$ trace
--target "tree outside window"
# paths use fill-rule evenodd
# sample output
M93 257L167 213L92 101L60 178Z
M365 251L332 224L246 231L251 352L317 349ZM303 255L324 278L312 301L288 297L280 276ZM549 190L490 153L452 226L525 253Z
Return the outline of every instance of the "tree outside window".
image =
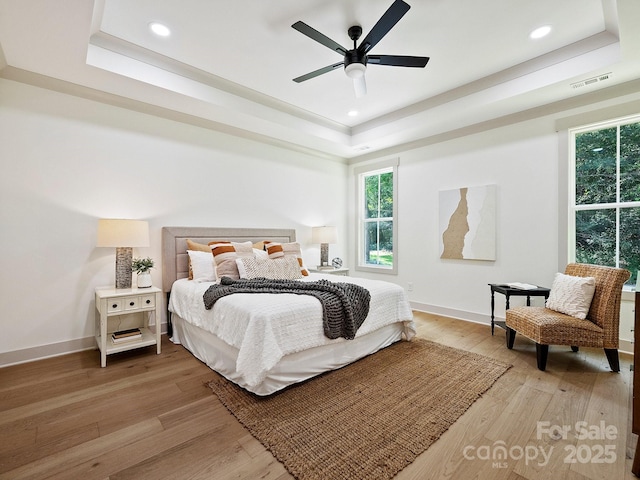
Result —
M396 226L394 219L396 212L397 168L397 159L376 165L368 169L364 167L356 170L358 181L359 215L359 237L357 269L376 271L380 273L397 273L396 242Z
M627 268L633 274L627 284L635 284L640 264L640 124L637 117L623 122L613 123L591 129L584 129L574 132L575 192L573 211L575 242L575 262Z
M365 187L365 237L364 262L369 265L393 266L393 171L366 175L364 179Z

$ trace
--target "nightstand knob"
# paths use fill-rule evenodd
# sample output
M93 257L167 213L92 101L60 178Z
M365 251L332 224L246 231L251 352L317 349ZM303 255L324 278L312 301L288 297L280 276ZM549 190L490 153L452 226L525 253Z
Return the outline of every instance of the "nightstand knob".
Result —
M117 304L113 304L112 307L114 309L118 307L118 305Z
M151 303L150 299L147 299L146 302L146 304L150 304Z
M130 306L134 306L135 304L135 302L131 301L130 304Z

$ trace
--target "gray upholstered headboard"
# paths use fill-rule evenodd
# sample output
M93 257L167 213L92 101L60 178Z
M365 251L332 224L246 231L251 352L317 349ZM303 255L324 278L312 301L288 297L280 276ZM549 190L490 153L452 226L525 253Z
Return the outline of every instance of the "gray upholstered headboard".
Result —
M188 276L188 268L187 239L206 244L212 241L226 241L243 242L250 241L254 243L267 240L285 243L296 241L295 229L244 228L191 227L190 227L162 227L163 292L170 292L174 281Z

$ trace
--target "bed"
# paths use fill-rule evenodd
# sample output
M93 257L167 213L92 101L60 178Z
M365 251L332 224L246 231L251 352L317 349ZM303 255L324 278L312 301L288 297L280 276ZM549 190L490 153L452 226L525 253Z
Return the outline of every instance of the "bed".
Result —
M174 343L181 344L197 358L228 379L249 391L262 396L269 395L293 384L344 366L401 340L411 340L415 334L415 327L409 303L402 288L389 282L312 273L301 281L325 280L356 283L367 289L371 295L369 313L353 340L329 339L322 334L322 308L318 299L305 295L281 294L234 294L220 299L211 310L205 309L202 296L212 283L189 280L189 257L187 251L187 239L203 244L216 241L249 242L255 243L267 240L284 244L296 242L294 229L181 227L162 227L163 256L163 290L167 295L169 335Z

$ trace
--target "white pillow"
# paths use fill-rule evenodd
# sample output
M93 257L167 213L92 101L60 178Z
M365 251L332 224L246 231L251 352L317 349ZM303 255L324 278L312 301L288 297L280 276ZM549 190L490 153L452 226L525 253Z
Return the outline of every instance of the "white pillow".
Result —
M268 253L264 250L253 248L253 253L255 257L262 258L268 258Z
M241 278L251 279L256 278L263 278L288 280L299 279L303 277L299 265L297 258L290 256L274 259L254 257L246 257L236 259L238 270Z
M546 307L553 310L581 319L586 319L595 290L595 277L581 277L566 275L558 272L554 278L549 297L546 302Z
M213 282L217 281L214 259L212 253L192 250L187 250L189 257L193 274L193 280L197 282Z

